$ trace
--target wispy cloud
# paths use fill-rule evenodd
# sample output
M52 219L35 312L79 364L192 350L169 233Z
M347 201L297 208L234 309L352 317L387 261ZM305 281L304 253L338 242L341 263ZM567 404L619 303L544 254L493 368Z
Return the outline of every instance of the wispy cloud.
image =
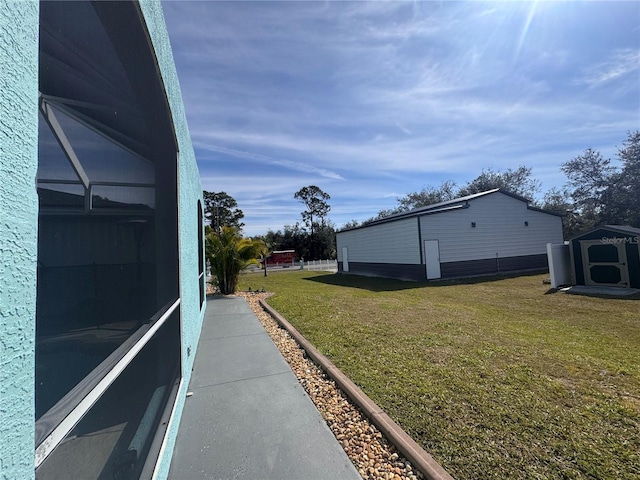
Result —
M319 168L309 164L270 157L266 155L243 151L212 144L207 144L204 149L214 152L222 153L229 156L261 162L266 165L278 166L289 170L312 174L327 178L336 179L343 179L343 177L336 173L323 168Z
M635 73L635 77L630 80L638 86L640 71L640 48L635 49L625 49L613 52L611 58L587 68L584 77L578 80L577 83L586 85L590 88L596 88L607 85L614 81L618 80L631 75Z
M637 22L640 7L637 2L335 2L281 2L164 2L164 6L191 133L205 189L230 192L245 212L248 233L295 223L301 209L292 194L305 185L316 184L332 195L332 218L338 225L354 218L365 219L394 204L395 197L449 179L465 184L484 168L503 169L522 164L531 166L549 188L564 181L558 165L589 147L604 148L620 144L626 131L638 127L640 44Z

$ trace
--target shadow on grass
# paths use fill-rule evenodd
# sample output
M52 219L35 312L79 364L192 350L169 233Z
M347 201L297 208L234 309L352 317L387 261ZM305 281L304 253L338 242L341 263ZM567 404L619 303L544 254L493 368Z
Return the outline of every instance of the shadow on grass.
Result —
M303 280L331 285L362 289L376 292L389 291L395 291L422 288L428 286L427 282L415 282L398 280L379 277L371 277L348 274L333 273L335 274L323 275L306 278Z
M363 289L375 292L408 290L413 289L442 287L456 285L470 285L490 282L523 276L539 275L541 272L526 273L484 276L480 276L445 280L417 282L377 277L359 276L361 275L337 273L329 275L322 275L314 277L304 278L305 281L311 281L329 285L340 286Z

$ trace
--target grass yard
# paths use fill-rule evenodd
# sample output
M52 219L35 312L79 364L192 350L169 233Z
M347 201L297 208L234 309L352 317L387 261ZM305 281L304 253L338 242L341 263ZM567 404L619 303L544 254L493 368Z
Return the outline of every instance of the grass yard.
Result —
M640 479L640 300L602 299L548 292L543 275L431 285L363 277L299 271L295 272L242 275L239 289L262 288L277 294L268 301L447 469L457 479Z

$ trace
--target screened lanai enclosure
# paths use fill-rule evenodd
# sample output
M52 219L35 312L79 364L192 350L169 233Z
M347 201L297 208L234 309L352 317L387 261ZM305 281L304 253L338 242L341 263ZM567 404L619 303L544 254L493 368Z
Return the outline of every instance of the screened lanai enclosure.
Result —
M37 188L39 198L36 355L36 478L147 478L158 454L166 415L180 375L180 339L177 213L177 147L167 100L148 33L136 2L40 2L39 92L39 147Z

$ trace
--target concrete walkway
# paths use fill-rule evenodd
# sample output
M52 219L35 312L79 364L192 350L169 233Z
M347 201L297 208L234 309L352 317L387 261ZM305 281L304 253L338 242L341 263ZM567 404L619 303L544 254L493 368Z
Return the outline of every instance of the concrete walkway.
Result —
M207 300L207 309L196 356L189 391L194 394L187 398L178 434L169 475L170 480L213 479L356 479L361 478L285 361L244 299L231 297L214 297Z

